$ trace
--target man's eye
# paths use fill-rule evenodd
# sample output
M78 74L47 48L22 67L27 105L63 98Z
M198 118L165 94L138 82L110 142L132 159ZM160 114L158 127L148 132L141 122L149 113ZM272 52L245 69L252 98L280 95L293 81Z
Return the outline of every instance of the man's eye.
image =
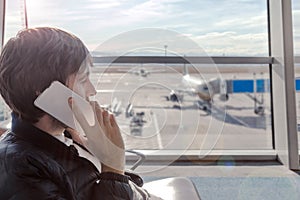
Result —
M81 78L80 77L79 82L83 83L87 81L89 79L85 78Z

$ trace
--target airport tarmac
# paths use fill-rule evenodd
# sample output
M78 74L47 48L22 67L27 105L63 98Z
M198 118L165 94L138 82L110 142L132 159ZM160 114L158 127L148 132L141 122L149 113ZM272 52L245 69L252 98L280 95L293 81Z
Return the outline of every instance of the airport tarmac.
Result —
M180 87L182 73L153 73L146 77L142 77L127 73L91 73L91 80L95 85L98 92L96 99L103 104L111 104L115 98L121 102L121 114L117 115L117 120L121 129L127 149L151 149L155 150L164 149L175 149L184 150L191 149L195 150L212 149L272 149L271 115L270 108L270 96L268 92L263 94L265 110L264 115L258 115L254 113L254 101L245 94L229 94L229 100L225 102L220 101L217 94L215 95L213 104L210 112L199 109L198 102L199 98L195 96L185 95L182 103L166 101L166 97L170 92L170 90ZM132 117L126 117L125 112L129 103L132 104L134 113L144 113L142 126L136 126L132 121ZM224 79L243 78L253 79L252 73L247 73L237 76L231 73L221 74ZM214 74L207 74L203 77L214 77ZM261 98L260 93L256 98ZM260 73L259 76L267 76Z

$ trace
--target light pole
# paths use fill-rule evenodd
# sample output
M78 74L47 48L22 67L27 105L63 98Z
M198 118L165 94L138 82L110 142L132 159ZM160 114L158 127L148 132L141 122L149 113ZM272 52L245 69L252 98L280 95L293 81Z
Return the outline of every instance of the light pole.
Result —
M167 55L167 49L168 45L164 45L165 51L165 58Z

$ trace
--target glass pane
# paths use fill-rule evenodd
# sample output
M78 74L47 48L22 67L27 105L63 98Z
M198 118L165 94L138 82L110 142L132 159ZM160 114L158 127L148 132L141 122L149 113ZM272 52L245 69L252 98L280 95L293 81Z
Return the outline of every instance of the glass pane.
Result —
M25 28L25 22L24 1L20 0L9 0L11 1L6 1L6 9L5 24L5 28L4 32L5 36L4 39L4 43L6 43L8 39L16 35L17 32L22 29Z
M27 0L28 16L28 21L29 27L42 26L51 26L60 27L72 32L83 40L88 46L90 50L94 50L98 46L115 35L141 28L160 28L173 30L189 37L201 46L209 55L262 56L268 56L267 33L267 16L266 1L256 0L243 1L237 0L215 2L210 0L194 1L181 0L163 1L145 1L135 0L131 1L89 0L79 0L75 1L67 0L52 0L54 1L42 0L37 1L31 0Z
M221 73L210 72L210 65L205 65L206 71L200 65L194 68L202 73L192 73L193 66L188 66L192 77L196 77L196 82L205 78L206 82L212 81L211 85L201 85L202 90L214 91L211 87L215 87L219 94L223 89L220 87L226 83L226 92L214 96L212 105L206 105L205 97L193 93L191 83L186 89L192 90L182 92L182 87L172 94L172 90L181 84L183 77L183 64L158 64L142 63L101 67L110 69L104 73L97 62L93 71L92 78L99 91L97 97L102 104L107 104L117 114L121 129L123 130L127 148L150 149L180 149L184 148L197 149L271 149L270 97L268 88L262 93L258 91L254 93L254 85L268 87L268 67L263 66L263 75L257 68L262 66L248 66L247 70L244 66L212 66L220 68ZM236 0L214 2L209 0L197 1L113 1L81 0L75 1L67 0L39 1L27 0L28 22L29 27L43 26L52 26L64 29L73 33L83 40L95 56L112 55L116 56L125 55L188 56L268 56L267 31L267 15L266 2L259 0L240 1ZM121 33L125 34L145 27L163 30L171 30L190 42L180 46L173 37L172 42L167 39L159 40L159 35L149 34L149 38L157 38L148 40L151 44L143 43L141 52L141 46L131 46L127 42L125 48L113 37ZM7 4L6 40L25 26L24 7L21 0L11 0ZM141 34L127 39L138 44ZM236 92L235 87L242 88L246 86L253 89ZM221 81L216 87L212 79L221 77ZM117 45L103 48L112 39ZM145 69L152 72L157 69L164 70L157 73L145 73ZM126 96L123 91L131 91L135 91ZM163 84L156 84L163 80L168 81ZM228 101L221 101L227 98L227 91L229 97ZM123 47L126 51L120 53ZM138 73L132 73L137 69Z
M204 84L214 92L212 103L206 101L204 97L200 97L199 93L205 95L205 93L201 88L198 94L190 89L195 89L194 85L185 84L184 64L173 65L169 64L141 64L129 65L116 64L108 66L98 66L92 69L92 80L96 86L98 94L95 98L115 112L128 149L191 149L195 150L212 149L272 149L272 141L269 74L268 66L243 66L237 65L219 66L220 74L215 74L208 65L194 67L190 65L186 65L190 74L190 78L197 79L200 87L202 79L208 80ZM217 81L224 80L224 85Z
M300 13L300 2L295 0L292 1L293 17L293 27L294 45L295 65L295 76L296 98L297 112L297 116L298 132L300 132L300 101L299 103L300 98L299 94L300 86L300 81L299 77L300 71L300 19L299 21ZM298 137L299 145L300 143L300 137Z
M292 1L293 19L293 27L294 45L294 52L295 56L300 56L300 19L299 21L300 15L300 2L295 0ZM299 65L299 58L297 61L298 67Z
M24 8L24 1L18 0L11 0L6 2L5 25L4 36L4 44L7 42L9 38L15 36L17 32L25 27ZM5 103L1 95L0 98L0 135L2 131L2 129L5 129L10 128L10 112L11 112L9 108Z

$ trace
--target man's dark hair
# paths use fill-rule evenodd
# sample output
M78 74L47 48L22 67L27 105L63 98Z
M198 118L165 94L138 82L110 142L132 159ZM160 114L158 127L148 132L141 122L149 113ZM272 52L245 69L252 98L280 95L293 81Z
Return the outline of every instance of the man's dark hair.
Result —
M15 114L17 114L22 119L35 124L45 113L41 110L35 107L33 103L37 96L47 88L53 81L57 80L65 84L69 75L76 73L80 68L82 63L89 55L89 53L82 41L75 36L59 29L46 27L27 29L21 31L14 37L9 40L2 51L0 61L0 90L2 97Z

